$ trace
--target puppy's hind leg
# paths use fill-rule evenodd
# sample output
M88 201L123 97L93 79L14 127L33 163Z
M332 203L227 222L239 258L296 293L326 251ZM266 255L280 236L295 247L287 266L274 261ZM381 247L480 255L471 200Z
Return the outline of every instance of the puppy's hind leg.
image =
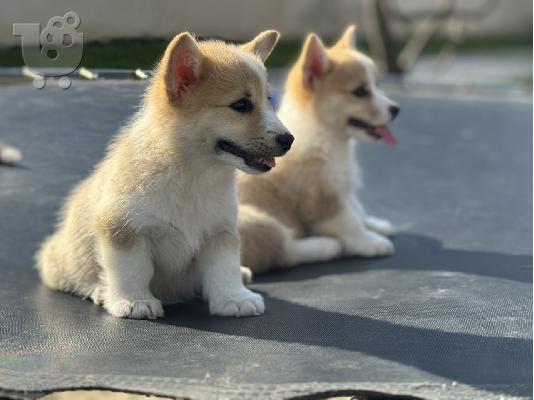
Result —
M45 240L41 246L35 257L37 269L44 284L51 289L65 292L75 294L84 298L90 297L94 300L93 295L98 287L99 282L96 262L92 256L92 251L88 244L90 241L87 237L79 236L75 239L69 238L64 232L59 231Z
M64 264L62 254L60 250L58 233L45 239L35 257L37 269L44 284L51 289L68 291L68 286L64 280L63 276L65 275L63 266Z
M287 265L289 267L303 264L327 261L335 258L341 255L342 249L341 243L337 239L328 237L318 236L299 239L292 239L285 244L285 249Z
M341 254L342 248L341 243L334 238L318 236L300 239L296 239L290 229L275 218L250 205L240 205L239 224L238 224L241 243L241 254L243 264L248 267L255 273L262 273L272 269L292 267L299 264L317 262L333 259Z

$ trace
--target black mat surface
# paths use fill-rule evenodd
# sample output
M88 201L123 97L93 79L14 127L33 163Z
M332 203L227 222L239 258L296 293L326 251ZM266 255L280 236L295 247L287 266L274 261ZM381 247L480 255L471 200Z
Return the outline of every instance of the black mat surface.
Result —
M394 126L400 144L393 150L382 144L360 146L359 152L366 171L365 206L375 214L392 219L401 231L395 240L396 256L377 260L347 259L325 264L308 266L259 278L252 287L266 296L267 315L248 319L227 319L209 316L205 304L166 306L166 319L154 321L117 320L86 300L50 291L41 285L33 266L32 256L41 239L52 230L57 210L68 189L91 169L100 157L109 138L134 110L144 87L142 83L74 83L70 90L48 87L40 91L28 86L0 87L0 140L21 148L25 156L21 167L0 167L0 390L13 397L75 387L104 388L196 398L283 398L327 392L370 391L439 399L531 397L532 361L532 134L532 104L435 99L397 96L404 112Z

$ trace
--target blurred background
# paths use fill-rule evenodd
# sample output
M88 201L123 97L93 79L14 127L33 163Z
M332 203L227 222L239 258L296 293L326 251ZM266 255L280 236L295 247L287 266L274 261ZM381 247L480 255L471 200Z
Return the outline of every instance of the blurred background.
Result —
M445 89L475 90L485 88L530 95L532 86L532 0L328 0L160 0L151 2L144 0L122 0L110 2L103 0L26 0L23 5L17 0L3 0L0 16L0 76L4 83L20 77L19 67L24 64L20 48L20 36L13 36L13 23L39 22L43 28L51 17L75 10L81 17L80 31L84 33L84 50L81 66L96 71L100 69L150 69L158 59L170 37L179 32L189 30L201 37L215 37L238 41L247 40L264 28L277 28L284 37L269 61L272 68L283 68L295 59L304 35L310 31L317 31L327 42L338 36L345 26L355 22L358 26L358 47L371 54L379 64L381 71L388 73L386 81L422 88L438 85ZM284 75L273 69L273 78L276 84ZM124 71L127 78L133 76L128 71ZM100 71L100 77L106 77L105 71Z

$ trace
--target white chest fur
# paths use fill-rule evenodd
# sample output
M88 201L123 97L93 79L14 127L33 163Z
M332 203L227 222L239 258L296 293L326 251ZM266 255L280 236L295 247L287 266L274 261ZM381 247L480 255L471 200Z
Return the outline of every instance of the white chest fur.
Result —
M332 132L330 128L320 123L312 109L300 107L290 96L284 98L278 114L296 138L296 146L305 154L315 148L320 148L321 153L325 154L326 163L325 168L325 173L329 182L340 195L352 196L361 185L361 171L356 159L356 150L357 144L356 139L345 137L337 132Z
M228 168L212 168L201 170L194 174L190 172L171 169L159 175L150 190L137 198L132 208L132 218L135 228L150 239L154 268L154 276L151 288L156 296L164 300L174 301L178 298L191 296L193 287L191 280L194 279L193 262L196 255L210 236L224 229L232 229L236 222L237 206L234 172Z

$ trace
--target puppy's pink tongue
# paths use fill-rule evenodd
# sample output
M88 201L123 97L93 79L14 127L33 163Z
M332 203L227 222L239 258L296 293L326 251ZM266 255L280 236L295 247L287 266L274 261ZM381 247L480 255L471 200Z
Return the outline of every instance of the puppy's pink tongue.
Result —
M377 126L375 129L375 133L381 137L388 145L395 145L396 143L396 138L386 125L381 125L383 126Z
M259 163L265 164L271 168L275 167L276 166L276 162L275 158L271 157L259 157L258 160Z

